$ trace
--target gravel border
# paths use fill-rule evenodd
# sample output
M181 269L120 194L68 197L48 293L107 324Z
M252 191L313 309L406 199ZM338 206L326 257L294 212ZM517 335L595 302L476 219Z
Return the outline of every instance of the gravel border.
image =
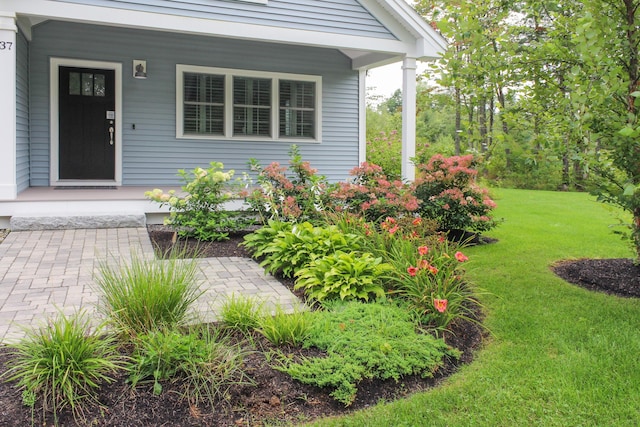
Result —
M9 234L9 230L7 229L0 229L0 243L2 243L2 242L7 235Z

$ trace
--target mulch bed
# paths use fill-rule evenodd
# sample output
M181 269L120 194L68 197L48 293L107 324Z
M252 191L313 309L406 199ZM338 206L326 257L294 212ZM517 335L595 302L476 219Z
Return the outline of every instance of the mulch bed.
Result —
M333 415L339 415L374 405L378 402L402 398L438 385L445 378L457 370L460 365L472 362L474 354L481 346L485 333L475 322L460 322L454 325L454 333L446 336L447 343L463 351L462 359L455 361L450 360L432 379L424 379L417 376L406 377L399 381L365 381L360 384L356 400L352 406L346 408L332 399L328 390L302 384L271 368L263 352L253 352L244 360L248 372L255 382L254 386L238 386L231 389L227 401L217 403L216 408L191 406L179 397L179 383L163 384L163 394L154 396L150 387L140 386L134 389L129 386L124 375L119 376L115 382L102 388L99 397L102 406L94 406L85 413L86 421L75 421L67 410L60 414L60 424L66 426L82 425L105 426L249 426L293 424ZM583 260L560 262L552 267L556 274L568 281L592 289L623 296L640 297L640 268L627 259L614 260ZM22 405L20 392L11 384L0 381L0 426L37 425L52 425L51 413L45 420L40 410L32 415L30 409ZM200 257L249 257L248 252L238 244L243 240L243 233L237 233L227 241L208 244L192 241L178 241L177 246L186 251L196 251ZM149 235L161 254L173 246L173 235L161 226L149 226ZM11 358L5 349L0 347L0 374L11 362ZM274 348L265 339L255 336L258 346L264 349ZM295 348L280 349L293 355L305 355L305 351ZM292 287L291 281L281 280L285 286Z

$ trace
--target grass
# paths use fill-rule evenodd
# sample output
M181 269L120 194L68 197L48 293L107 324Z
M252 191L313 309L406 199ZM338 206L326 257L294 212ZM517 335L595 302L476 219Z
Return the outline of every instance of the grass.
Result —
M640 301L591 292L564 282L552 273L549 266L559 259L633 257L633 252L607 226L618 222L609 207L600 204L587 194L504 190L495 190L497 203L496 218L504 217L506 222L488 235L500 239L498 243L464 250L471 260L468 268L471 279L491 294L481 297L488 313L486 324L493 333L472 364L466 366L436 389L348 416L315 422L319 426L498 426L531 425L554 426L636 426L640 419L640 370L637 362L640 351Z

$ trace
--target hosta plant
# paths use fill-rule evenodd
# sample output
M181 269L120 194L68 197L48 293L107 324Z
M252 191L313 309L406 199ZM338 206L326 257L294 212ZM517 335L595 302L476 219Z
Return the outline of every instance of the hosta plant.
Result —
M382 257L375 258L371 253L349 252L338 251L320 258L316 258L307 266L297 270L295 289L303 289L306 295L311 299L321 302L328 299L353 300L363 300L368 301L371 297L380 298L384 296L385 290L383 283L384 278L393 268L390 264L382 262Z

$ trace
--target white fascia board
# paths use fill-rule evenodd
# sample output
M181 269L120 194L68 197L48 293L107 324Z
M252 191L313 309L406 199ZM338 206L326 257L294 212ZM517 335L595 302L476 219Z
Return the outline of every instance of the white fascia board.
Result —
M400 40L385 39L285 28L171 15L155 13L49 1L45 0L4 0L3 9L13 10L17 14L57 20L116 26L139 29L175 32L186 34L201 35L312 46L337 49L354 49L401 54L414 47Z
M439 57L447 49L447 41L436 31L409 5L403 0L361 0L361 3L388 28L402 40L413 45L413 52L409 55L420 59L431 59ZM392 19L384 19L385 15ZM402 31L398 31L398 27L402 27Z

